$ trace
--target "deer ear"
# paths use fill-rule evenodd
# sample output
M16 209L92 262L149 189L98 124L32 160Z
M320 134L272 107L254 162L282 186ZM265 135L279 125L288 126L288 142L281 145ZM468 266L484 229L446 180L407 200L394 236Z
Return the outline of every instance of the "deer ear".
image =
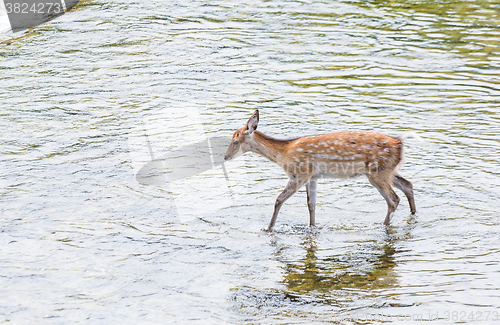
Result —
M257 129L258 124L259 120L259 112L260 111L256 110L255 111L248 121L246 125L246 129L244 130L248 131L248 134L250 134Z

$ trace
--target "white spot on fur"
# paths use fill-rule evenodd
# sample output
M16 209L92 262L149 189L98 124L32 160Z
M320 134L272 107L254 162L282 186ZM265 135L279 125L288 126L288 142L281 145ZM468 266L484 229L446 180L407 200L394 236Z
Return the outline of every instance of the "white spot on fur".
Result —
M303 151L303 149L301 148L297 148L294 150L301 152L299 151Z
M336 160L342 160L343 158L336 155L320 154L316 154L312 156L315 158L323 159Z

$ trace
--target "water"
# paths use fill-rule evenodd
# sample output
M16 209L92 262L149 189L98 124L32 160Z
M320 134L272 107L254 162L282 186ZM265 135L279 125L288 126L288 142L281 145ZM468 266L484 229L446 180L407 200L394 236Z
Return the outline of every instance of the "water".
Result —
M122 323L127 324L189 323L280 324L414 322L420 319L446 323L497 320L500 316L499 228L500 140L500 4L492 0L434 2L430 1L182 1L152 2L119 0L107 2L83 1L72 11L20 38L4 35L0 50L1 154L0 205L0 322L14 324ZM366 179L324 180L318 184L317 230L309 230L305 194L302 190L283 205L274 234L262 232L271 217L274 201L287 180L279 168L252 153L226 164L228 180L220 166L179 181L154 185L139 183L135 176L147 162L209 138L228 137L247 120L255 108L261 111L260 131L283 138L342 129L378 130L393 135L415 130L425 141L407 140L407 161L401 173L414 183L418 214L410 216L408 204L403 198L390 227L382 226L387 204Z

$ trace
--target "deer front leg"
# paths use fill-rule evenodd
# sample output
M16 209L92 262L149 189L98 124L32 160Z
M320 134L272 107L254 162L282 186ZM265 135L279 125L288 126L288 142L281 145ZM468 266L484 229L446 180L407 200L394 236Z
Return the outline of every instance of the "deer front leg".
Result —
M307 197L307 201L310 217L310 225L311 227L315 226L315 210L317 186L317 180L313 179L311 179L306 185Z
M274 212L268 227L266 231L271 232L274 226L280 209L284 202L294 194L301 186L305 184L308 180L300 179L296 177L291 177L284 190L278 197L275 203Z

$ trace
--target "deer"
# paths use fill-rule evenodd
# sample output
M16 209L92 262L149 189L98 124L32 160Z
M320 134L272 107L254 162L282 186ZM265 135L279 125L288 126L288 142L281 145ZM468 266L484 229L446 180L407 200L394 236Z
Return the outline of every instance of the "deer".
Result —
M306 188L310 227L315 227L315 213L317 186L318 178L345 178L360 175L366 175L369 181L380 193L386 201L388 208L383 225L387 226L390 222L392 216L399 204L400 199L393 189L393 185L407 196L412 216L416 213L413 189L413 184L399 174L399 170L402 166L404 158L403 141L409 136L418 137L411 132L405 133L397 137L387 135L374 131L361 131L355 130L339 131L284 140L277 139L256 130L259 120L259 110L255 110L244 126L235 131L223 160L231 160L238 153L254 152L279 165L285 172L289 179L285 188L277 198L274 207L274 211L266 231L272 232L282 205L304 185Z

